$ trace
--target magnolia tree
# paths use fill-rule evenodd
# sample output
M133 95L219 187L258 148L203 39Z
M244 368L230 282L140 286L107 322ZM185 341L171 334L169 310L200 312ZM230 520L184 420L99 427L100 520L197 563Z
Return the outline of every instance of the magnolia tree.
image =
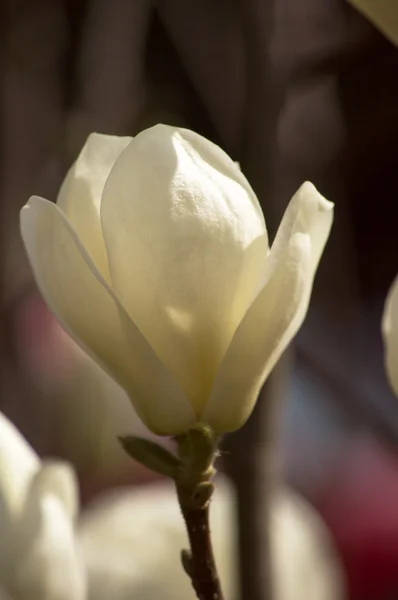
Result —
M132 138L92 134L65 179L56 204L33 196L21 212L21 232L36 281L46 302L71 337L125 390L141 419L154 434L173 438L175 453L149 439L127 436L119 440L129 455L172 481L175 488L173 523L185 521L186 537L179 535L172 538L182 546L187 538L190 547L181 551L182 566L200 600L222 600L223 593L214 558L209 523L209 507L217 481L215 464L222 435L240 428L252 413L262 384L301 325L307 311L315 273L333 222L333 206L309 183L303 184L290 202L271 248L260 204L238 165L214 144L191 131L158 125ZM93 579L104 583L95 587L95 597L100 598L111 569L119 573L133 569L129 543L122 552L113 544L118 531L113 515L123 514L122 534L129 529L128 503L99 512L87 520L96 526L74 528L77 505L73 472L65 465L41 462L10 424L3 419L0 451L2 508L1 517L12 545L4 560L4 590L14 598L81 599L93 592ZM277 598L337 598L337 576L325 544L313 544L297 523L309 522L302 509L280 500L272 510L271 527L278 541L290 510L295 535L287 537L284 551L276 540L274 546L277 579L296 583L276 584ZM303 549L308 556L308 582L289 573ZM224 538L223 555L228 554L233 518L225 520L220 512L216 523L225 523L217 535ZM397 320L391 296L384 330L391 331ZM164 540L160 524L150 532L153 548ZM97 558L101 543L114 551L104 560ZM179 564L170 538L168 565ZM225 515L230 492L221 492ZM149 597L164 595L161 582ZM131 499L131 522L139 527ZM296 558L288 557L286 547L295 548ZM106 596L117 597L115 590L109 589ZM168 586L167 570L163 570L164 584ZM225 571L233 572L230 560ZM156 502L149 505L156 515Z

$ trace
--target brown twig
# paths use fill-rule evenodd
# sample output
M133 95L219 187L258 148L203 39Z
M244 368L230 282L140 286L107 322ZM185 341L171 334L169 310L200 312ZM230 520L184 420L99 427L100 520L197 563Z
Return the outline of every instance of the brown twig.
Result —
M190 545L190 551L183 550L181 554L182 563L185 571L191 579L193 587L199 599L200 600L223 600L222 592L214 558L210 532L209 517L209 500L202 506L195 507L190 505L186 500L186 495L182 489L177 487L178 496L182 513L186 524Z

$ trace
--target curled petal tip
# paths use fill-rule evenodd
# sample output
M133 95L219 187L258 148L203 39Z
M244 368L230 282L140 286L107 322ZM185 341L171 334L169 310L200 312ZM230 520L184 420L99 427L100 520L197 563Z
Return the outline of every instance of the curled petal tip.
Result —
M334 203L326 199L317 189L313 183L306 181L302 185L299 191L303 194L309 195L313 198L317 197L318 205L318 210L325 212L332 211L334 208Z

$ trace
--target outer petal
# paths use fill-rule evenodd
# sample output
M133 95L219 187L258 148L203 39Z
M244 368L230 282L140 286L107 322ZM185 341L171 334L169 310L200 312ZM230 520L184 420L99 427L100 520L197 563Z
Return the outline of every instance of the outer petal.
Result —
M68 217L85 248L105 279L109 282L109 274L108 261L101 228L100 217L100 208L102 192L107 178L117 158L133 138L96 134L90 134L78 158L67 174L59 193L57 204Z
M196 411L200 411L210 392L218 367L236 328L251 302L259 282L268 250L266 230L260 206L246 179L235 164L221 149L193 132L165 126L157 126L140 133L119 157L105 185L101 210L101 218L108 254L113 288L131 317L181 384Z
M387 372L391 385L396 395L398 396L398 276L394 282L388 294L385 307L382 323L382 329L385 345L385 360Z
M202 420L212 425L216 431L224 432L236 429L244 423L252 411L262 384L301 325L307 310L315 272L331 228L333 217L333 204L328 202L320 195L312 184L305 183L292 199L281 224L266 265L265 283L237 330L221 366L211 396L202 416Z
M73 473L67 470L63 464L58 465L61 472L57 473L57 466L53 464L44 467L37 475L30 490L23 517L19 524L17 549L10 587L18 598L45 598L49 600L84 600L86 593L86 585L84 569L80 558L72 521L68 512L70 507L65 505L65 492L68 488L67 496L72 490L75 494L75 483Z
M147 341L129 317L88 256L67 219L56 205L39 198L32 198L21 214L22 235L36 280L43 295L49 306L78 343L95 359L128 391L140 416L149 428L160 434L182 433L195 419L193 412L182 391Z

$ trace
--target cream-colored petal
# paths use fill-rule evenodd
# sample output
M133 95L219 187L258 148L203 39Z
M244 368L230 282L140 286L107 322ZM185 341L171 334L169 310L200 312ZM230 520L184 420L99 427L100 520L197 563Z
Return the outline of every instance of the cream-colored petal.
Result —
M130 395L136 409L142 419L149 428L160 434L174 434L183 432L194 420L194 414L183 392L134 323L129 318L118 300L95 267L64 214L54 204L39 198L32 198L21 214L21 225L22 235L36 280L46 302L78 344L90 354Z
M109 274L108 261L101 228L100 217L100 208L102 192L107 178L117 158L133 138L96 134L91 134L88 138L77 159L69 171L62 185L58 196L57 203L61 210L66 214L73 226L80 240L105 279L109 282Z
M256 298L238 329L222 363L209 400L200 419L212 426L214 430L221 433L235 430L244 424L254 408L260 388L294 334L290 332L295 323L296 311L305 289L306 275L310 261L310 241L308 236L297 234L289 244L279 266L275 271L265 287Z
M237 330L221 366L210 398L201 418L219 432L231 431L241 426L249 416L255 404L260 388L281 355L300 327L307 311L315 273L325 244L329 234L333 218L333 204L325 200L310 183L305 183L292 199L283 219L266 265L265 283Z
M387 373L392 387L396 395L398 396L398 276L394 282L387 296L382 323L382 329L385 346L385 361Z
M260 206L248 183L233 161L218 147L195 133L166 126L156 126L139 134L119 157L105 185L101 210L102 227L107 248L113 288L133 320L180 383L196 410L200 411L210 392L218 367L236 328L251 302L259 283L268 249L267 234Z
M9 585L14 597L28 600L30 598L44 598L48 600L84 600L86 596L86 578L72 521L65 506L64 499L60 498L58 486L43 485L44 481L64 478L65 472L58 478L54 473L54 464L47 475L38 474L30 490L24 513L16 533L18 543L15 558L14 568L11 574L12 578Z
M333 220L333 212L334 204L325 199L318 191L312 183L308 181L302 184L289 203L277 232L271 251L267 261L265 279L270 276L287 244L294 234L298 232L310 235L311 241L311 272L315 272L318 266L324 248L329 235Z
M13 424L0 412L0 531L4 531L4 519L17 514L20 510L24 502L29 484L32 478L39 468L40 464L38 457L34 451Z

